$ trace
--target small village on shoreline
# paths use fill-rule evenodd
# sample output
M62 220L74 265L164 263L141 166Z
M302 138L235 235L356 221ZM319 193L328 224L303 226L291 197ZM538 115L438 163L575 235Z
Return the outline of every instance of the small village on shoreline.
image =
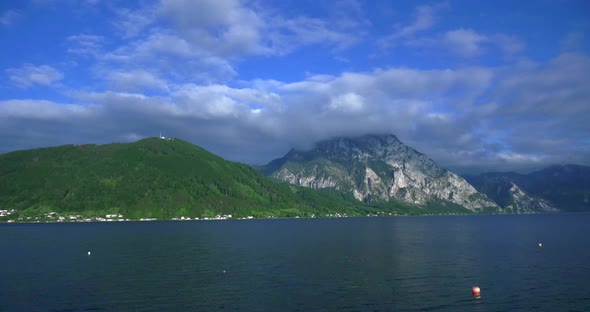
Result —
M150 221L208 221L231 220L244 220L267 219L298 219L335 218L365 217L365 215L349 215L345 213L330 213L323 215L319 215L313 214L308 216L279 217L270 215L262 217L249 216L241 217L236 217L231 214L220 214L210 217L194 217L194 218L182 216L178 217L173 217L169 219L147 218L142 218L136 219L126 218L121 214L107 214L103 217L99 216L83 216L79 214L60 214L56 212L49 212L39 216L17 216L18 210L13 209L9 210L0 210L0 224L11 223L79 223L112 222L127 222ZM406 215L388 212L366 213L366 217L404 216ZM443 215L456 215L452 213Z
M0 223L53 223L76 222L120 222L143 221L157 221L160 219L154 218L146 218L132 219L126 218L121 214L106 214L104 217L98 216L85 217L79 214L68 214L64 215L53 212L45 213L40 216L31 216L11 218L10 216L19 213L15 208L10 210L0 210L0 218L5 219L0 221ZM254 219L253 215L242 218L235 218L230 214L227 215L217 215L213 217L194 218L181 216L182 217L174 217L168 220L159 220L162 221L186 221L213 220L242 219Z
M142 218L136 219L126 218L121 214L107 214L103 217L99 216L92 216L88 217L77 214L59 214L56 212L51 212L38 216L16 216L11 218L11 215L16 215L19 211L15 209L9 210L0 210L0 224L11 223L85 223L108 222L127 222L150 221L209 221L232 220L280 219L305 219L328 218L372 217L412 216L411 215L401 214L390 212L382 212L371 213L364 215L349 215L345 213L330 213L323 215L319 215L284 217L270 216L257 217L253 216L237 217L230 214L221 214L211 217L194 217L194 218L182 216L178 217L173 217L169 219L147 218ZM422 216L464 215L460 213L442 213L440 214L422 214Z

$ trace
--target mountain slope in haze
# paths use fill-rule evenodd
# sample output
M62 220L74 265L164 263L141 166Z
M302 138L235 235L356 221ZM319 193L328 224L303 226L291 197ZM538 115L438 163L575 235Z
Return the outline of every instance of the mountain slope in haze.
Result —
M260 169L265 174L279 181L284 181L296 185L318 189L329 188L352 193L357 200L368 202L375 200L388 201L392 199L410 204L422 206L441 201L461 206L473 211L497 211L499 207L491 200L477 191L461 177L439 166L426 156L403 144L393 135L367 135L355 138L339 138L319 142L312 150L306 151L291 150L285 157L274 160Z
M477 176L465 176L466 180L480 192L485 194L492 199L502 208L503 212L514 213L541 212L555 212L559 210L553 204L546 200L533 195L523 190L512 180L506 176L493 174L484 174Z
M486 194L501 206L526 211L590 211L590 167L570 164L553 166L527 174L521 174L512 172L502 173L486 173L475 176L469 176L465 178L480 191ZM506 190L513 186L520 189L527 199L523 202Z
M243 164L227 161L195 145L178 139L164 140L157 138L148 138L134 143L120 144L74 146L70 145L13 152L0 155L0 209L16 209L22 214L37 215L53 211L60 213L80 213L84 215L102 215L110 213L119 213L130 219L145 218L169 219L182 216L195 217L214 216L218 214L231 214L235 216L266 216L289 217L333 213L366 214L365 208L342 195L332 192L320 193L278 184L265 177L253 168Z

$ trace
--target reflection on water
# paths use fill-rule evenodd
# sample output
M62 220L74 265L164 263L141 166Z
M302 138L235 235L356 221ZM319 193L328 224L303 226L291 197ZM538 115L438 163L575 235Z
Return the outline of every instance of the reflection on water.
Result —
M159 222L149 223L0 225L0 245L3 249L0 290L0 310L14 311L55 310L137 310L328 311L432 311L547 310L582 310L590 304L586 282L590 277L589 226L590 214L561 214L557 215L424 217L397 217L383 218L268 220L205 222ZM475 285L481 286L481 296L473 296L470 289Z

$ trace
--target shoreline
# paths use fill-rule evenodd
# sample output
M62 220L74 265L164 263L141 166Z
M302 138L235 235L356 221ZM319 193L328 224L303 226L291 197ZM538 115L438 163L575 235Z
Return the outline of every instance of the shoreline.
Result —
M504 216L543 215L571 214L584 213L590 213L587 211L582 211L578 212L537 212L515 213L470 213L462 214L458 213L440 214L401 215L403 214L393 215L377 215L365 216L361 215L357 216L328 216L306 217L289 217L243 218L211 218L189 219L158 219L152 218L136 219L114 220L110 221L88 220L64 221L39 221L35 222L27 221L15 221L11 222L5 221L0 221L0 225L7 224L69 224L92 223L125 223L158 222L180 222L213 221L243 221L266 220L279 220L302 219L339 219L362 218L372 218L379 217L383 218L388 217L441 217L464 216Z

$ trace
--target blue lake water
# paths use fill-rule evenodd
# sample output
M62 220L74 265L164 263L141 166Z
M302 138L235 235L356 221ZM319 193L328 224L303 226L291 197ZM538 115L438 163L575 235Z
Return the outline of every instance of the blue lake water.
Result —
M159 222L43 224L0 224L0 311L590 311L590 213L572 214L500 215L326 219ZM480 299L471 295L471 286L478 284L482 291Z

